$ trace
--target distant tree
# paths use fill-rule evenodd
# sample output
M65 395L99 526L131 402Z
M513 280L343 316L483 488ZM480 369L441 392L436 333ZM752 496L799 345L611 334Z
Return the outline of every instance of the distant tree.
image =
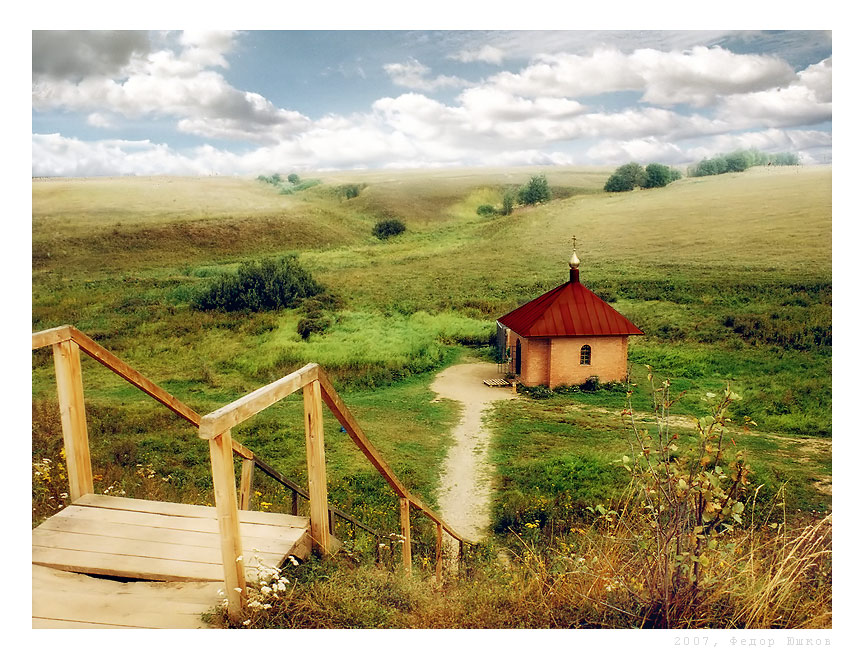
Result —
M607 181L604 187L604 191L613 192L629 191L637 187L644 187L646 178L645 170L642 166L635 162L631 162L616 169Z
M402 233L406 230L406 226L401 220L394 218L390 218L379 221L374 227L372 233L381 240L384 240L392 236L398 235Z
M786 152L788 153L782 153L772 154L771 163L775 165L786 166L791 166L800 164L800 162L798 154Z
M518 192L518 200L520 204L527 205L533 205L545 202L551 199L551 193L545 175L541 174L540 175L532 176L527 183L520 188Z
M347 199L358 197L360 193L360 186L356 184L348 184L343 187L344 192Z
M278 185L281 181L281 176L277 173L275 173L270 176L262 175L257 176L257 180L274 185Z
M664 187L674 179L673 169L663 164L651 163L645 167L645 179L644 188L651 188Z
M296 185L301 181L300 177L295 173L291 173L287 178L288 182L292 184L292 185Z
M749 166L747 155L743 152L737 152L731 153L726 156L726 172L744 172Z
M716 157L700 161L692 171L691 175L697 177L722 174L728 172L728 164L726 158L723 156L716 156Z

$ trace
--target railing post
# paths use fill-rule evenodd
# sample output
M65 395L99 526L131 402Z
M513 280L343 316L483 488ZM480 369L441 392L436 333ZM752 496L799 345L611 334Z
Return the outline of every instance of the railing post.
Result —
M94 492L86 419L79 346L70 339L53 345L53 352L65 453L71 502L86 494Z
M412 572L411 539L410 514L410 500L406 497L400 497L400 510L401 532L403 539L402 551L403 567L409 577Z
M242 510L249 510L250 508L252 490L254 475L255 463L253 459L244 459L242 463L239 502L239 508Z
M436 523L436 584L440 587L443 582L443 532L441 523Z
M307 467L309 491L310 522L313 545L320 555L325 556L329 553L328 506L327 493L326 468L323 434L323 415L320 383L317 379L303 386Z
M234 474L232 444L230 430L209 439L210 455L216 508L221 542L221 550L225 579L225 590L228 601L228 616L235 619L239 616L245 596L245 576L237 504L236 484Z

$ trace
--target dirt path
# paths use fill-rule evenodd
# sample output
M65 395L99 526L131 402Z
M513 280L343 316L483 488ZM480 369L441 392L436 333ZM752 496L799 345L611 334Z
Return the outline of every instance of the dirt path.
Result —
M490 489L491 467L488 462L489 433L483 424L483 416L493 401L515 397L509 387L487 387L482 380L500 377L495 364L473 362L453 366L439 373L430 387L440 397L454 400L462 404L462 418L453 431L454 442L444 463L438 497L438 505L443 518L458 532L470 540L478 540L485 536L490 523ZM448 544L448 554L453 550Z

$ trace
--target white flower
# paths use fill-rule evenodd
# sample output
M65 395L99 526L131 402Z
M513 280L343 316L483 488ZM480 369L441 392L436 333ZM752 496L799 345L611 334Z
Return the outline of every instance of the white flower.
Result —
M245 626L247 626L251 624L251 619L248 619L242 623Z

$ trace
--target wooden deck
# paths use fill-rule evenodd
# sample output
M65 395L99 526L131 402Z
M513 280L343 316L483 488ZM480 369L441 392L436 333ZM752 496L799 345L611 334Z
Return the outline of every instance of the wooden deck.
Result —
M151 501L87 494L32 531L33 593L33 627L110 625L151 627L160 626L157 621L175 620L174 626L199 626L200 614L217 603L216 591L225 586L216 509L212 507ZM290 554L302 560L310 555L309 518L254 511L239 511L246 579L255 582L269 569L280 566ZM150 583L124 583L80 575L98 575L143 580ZM130 606L106 607L105 593L112 592L111 602L127 602ZM173 606L180 617L168 615Z

